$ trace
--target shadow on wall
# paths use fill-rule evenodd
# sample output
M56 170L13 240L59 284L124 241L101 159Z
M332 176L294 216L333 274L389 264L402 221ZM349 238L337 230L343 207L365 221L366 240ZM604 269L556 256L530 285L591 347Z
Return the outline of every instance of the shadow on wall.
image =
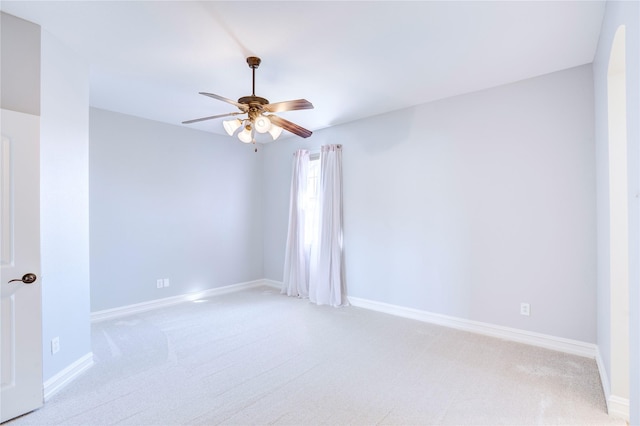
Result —
M411 134L415 128L419 126L419 118L416 107L367 118L336 127L339 137L334 138L333 127L314 135L324 141L320 144L333 143L348 145L356 143L363 154L374 155L390 151L402 144L407 143Z

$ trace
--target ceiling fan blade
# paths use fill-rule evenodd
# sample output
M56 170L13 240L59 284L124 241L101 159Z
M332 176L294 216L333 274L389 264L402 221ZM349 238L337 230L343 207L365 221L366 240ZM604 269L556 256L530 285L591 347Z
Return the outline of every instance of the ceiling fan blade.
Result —
M231 113L223 114L195 119L190 120L186 121L183 121L182 124L189 124L202 121L213 119L230 116L238 115L244 113L237 112L233 112Z
M280 117L273 115L267 115L271 122L277 126L281 127L286 130L301 137L306 138L312 135L312 132L298 125Z
M297 100L293 100L280 102L269 104L263 106L263 110L269 112L277 112L308 109L312 109L315 107L310 102L304 99L299 99Z
M248 105L242 104L232 100L215 94L204 92L199 92L199 94L207 96L236 106L240 109L245 112L248 110Z

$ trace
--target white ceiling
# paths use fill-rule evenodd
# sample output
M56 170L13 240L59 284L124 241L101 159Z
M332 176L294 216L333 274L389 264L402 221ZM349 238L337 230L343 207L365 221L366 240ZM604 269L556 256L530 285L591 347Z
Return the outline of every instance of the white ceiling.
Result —
M205 90L234 100L251 94L251 71L244 58L259 55L263 61L256 73L256 94L273 102L304 98L314 103L314 110L284 112L279 115L309 129L314 130L427 102L512 82L592 62L604 11L604 2L572 1L410 1L298 2L126 1L2 1L1 10L39 24L85 59L90 68L90 100L91 106L178 125L184 120L237 111L234 106L197 94ZM220 119L193 124L188 127L224 134Z

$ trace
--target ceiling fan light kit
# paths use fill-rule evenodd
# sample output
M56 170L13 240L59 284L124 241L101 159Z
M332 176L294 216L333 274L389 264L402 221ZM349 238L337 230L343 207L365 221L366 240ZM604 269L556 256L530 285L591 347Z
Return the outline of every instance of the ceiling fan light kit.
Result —
M270 129L272 125L270 121L266 116L262 115L255 117L254 124L254 126L255 130L259 133L265 133L270 130Z
M244 130L238 133L238 137L242 142L247 143L256 142L254 141L250 123L244 126Z
M231 120L227 120L223 121L223 126L225 130L229 135L229 136L233 136L236 130L242 126L242 121L239 119L235 119Z
M312 132L294 123L273 114L265 114L268 113L281 112L294 110L313 109L313 105L309 101L302 99L280 102L272 104L266 99L255 95L255 71L261 63L261 59L257 57L247 57L247 63L252 70L252 95L239 98L237 102L212 93L200 92L200 94L229 103L239 108L241 112L236 112L206 117L185 121L181 124L188 124L211 119L247 114L247 118L243 119L236 118L223 121L223 126L228 135L233 136L238 129L243 129L236 134L243 143L256 143L255 133L269 133L274 141L279 137L283 129L304 138L311 136Z
M273 140L275 140L279 137L283 130L282 127L279 127L272 124L270 129L268 131L272 137Z

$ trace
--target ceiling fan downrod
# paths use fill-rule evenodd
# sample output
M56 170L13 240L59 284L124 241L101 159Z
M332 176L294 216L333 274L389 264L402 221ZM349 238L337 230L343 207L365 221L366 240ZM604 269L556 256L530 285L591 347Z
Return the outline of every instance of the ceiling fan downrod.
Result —
M252 70L252 95L239 98L238 101L239 103L248 105L256 111L260 111L261 110L260 106L269 104L269 101L266 99L255 95L255 71L261 63L261 59L257 57L249 56L246 60L249 66Z
M258 68L262 60L258 57L250 56L251 57L247 57L247 62L249 66L252 70L252 96L255 96L255 72L256 68Z

